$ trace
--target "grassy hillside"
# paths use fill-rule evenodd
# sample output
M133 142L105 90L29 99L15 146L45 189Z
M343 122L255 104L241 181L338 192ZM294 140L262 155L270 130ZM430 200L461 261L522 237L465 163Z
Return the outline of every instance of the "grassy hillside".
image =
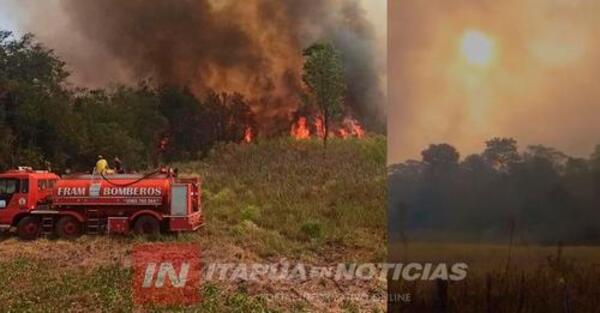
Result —
M349 261L383 261L385 257L386 214L385 197L385 137L372 137L362 140L332 140L326 150L316 141L272 140L243 145L225 145L217 148L205 159L193 163L177 164L182 175L198 174L203 178L205 227L198 232L175 237L167 236L158 240L194 242L200 244L206 262L276 262L283 258L321 265ZM113 311L132 311L130 253L135 244L145 240L138 238L84 237L72 242L42 239L32 242L22 242L12 237L5 238L0 244L0 296L0 311L61 312L65 310L90 312ZM318 281L305 283L300 286L271 283L216 282L204 285L204 302L194 310L211 312L230 311L320 311L324 310L355 311L359 309L378 311L384 303L310 303L297 294L304 291L315 292L324 291L385 293L383 284L336 286L329 282ZM262 294L288 293L285 303L268 300Z
M255 243L256 252L263 257L285 254L292 256L306 255L307 249L320 254L328 243L339 248L352 248L361 252L360 257L369 259L380 258L385 245L386 220L385 204L385 143L383 138L371 138L366 140L332 141L326 150L319 141L306 141L280 140L248 145L230 145L217 148L205 161L181 165L184 175L192 173L200 175L205 181L203 186L208 227L211 231L226 232L225 236L231 236L243 242L250 240Z

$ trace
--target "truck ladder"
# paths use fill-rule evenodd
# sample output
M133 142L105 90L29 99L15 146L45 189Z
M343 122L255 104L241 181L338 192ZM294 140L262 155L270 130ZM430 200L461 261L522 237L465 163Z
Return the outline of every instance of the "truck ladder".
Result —
M100 233L100 226L101 226L99 213L97 209L88 209L86 212L87 216L86 227L86 233L88 234L95 235Z

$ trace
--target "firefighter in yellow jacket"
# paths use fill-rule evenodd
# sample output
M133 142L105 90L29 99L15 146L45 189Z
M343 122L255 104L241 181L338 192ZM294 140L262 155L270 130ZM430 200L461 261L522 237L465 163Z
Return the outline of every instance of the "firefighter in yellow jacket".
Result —
M106 159L104 159L102 155L99 155L98 158L95 169L97 174L103 174L107 173L108 167L108 163Z

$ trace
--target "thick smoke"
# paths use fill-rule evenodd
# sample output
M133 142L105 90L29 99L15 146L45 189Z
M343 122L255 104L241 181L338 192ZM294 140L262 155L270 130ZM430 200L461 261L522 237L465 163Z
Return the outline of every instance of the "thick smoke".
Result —
M472 0L450 1L438 0L434 1L390 1L389 12L389 96L390 100L389 119L389 161L393 163L420 157L420 152L431 143L449 143L455 146L465 155L483 150L484 141L497 136L515 138L524 146L531 144L544 144L578 157L587 157L599 142L600 123L596 122L600 113L598 79L600 40L596 33L600 26L600 1L486 0ZM481 68L466 65L460 49L462 35L469 30L481 31L494 41L494 59L487 67Z
M376 41L373 28L358 0L292 0L278 1L264 0L230 1L190 0L181 1L159 0L62 0L61 6L71 27L102 51L102 57L89 64L75 68L82 77L110 77L111 73L131 83L141 79L150 79L160 84L186 85L199 95L208 89L241 93L251 101L258 116L263 119L288 116L300 103L298 95L301 87L302 50L312 43L324 40L331 41L342 51L349 85L348 101L355 115L371 126L382 120L378 108L383 101L379 70L376 61ZM68 37L57 39L67 41Z

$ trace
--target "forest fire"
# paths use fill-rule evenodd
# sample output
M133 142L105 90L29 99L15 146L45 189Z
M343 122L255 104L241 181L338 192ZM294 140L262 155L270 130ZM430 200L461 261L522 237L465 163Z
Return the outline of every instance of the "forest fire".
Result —
M364 129L362 127L359 122L351 118L346 118L343 123L345 126L345 128L340 128L340 131L346 131L346 137L342 136L343 138L347 138L349 136L359 138L359 139L364 137L365 133Z
M369 7L365 1L346 0L296 1L292 0L276 1L266 0L232 1L197 0L180 1L60 0L60 5L40 3L40 7L49 8L60 7L62 13L31 22L38 29L46 30L59 24L52 19L58 17L68 20L72 29L53 32L48 45L56 48L74 70L73 81L93 89L114 83L132 85L148 77L159 86L187 87L197 98L203 98L210 92L240 93L256 110L256 119L261 126L261 132L271 135L280 130L275 122L285 123L294 105L289 99L303 93L302 71L305 58L303 51L311 45L320 42L332 42L344 58L345 83L348 87L347 106L366 117L372 110L366 104L383 103L381 78L385 68L377 62L380 44L376 35L373 23L364 8ZM78 37L94 45L93 52L87 48L67 49L63 47L74 47L71 31L76 32ZM96 12L106 12L112 17L108 20L100 18Z
M320 116L316 116L310 119L312 123L309 122L309 117L301 116L291 125L290 136L298 140L303 140L313 138L323 138L325 135L325 129L323 120ZM365 136L365 132L359 122L349 117L345 117L341 123L332 127L329 131L329 137L336 137L344 139L351 138L356 138L360 139Z
M253 131L251 127L247 127L245 130L244 135L244 142L248 143L252 142L252 141L254 137Z
M310 137L310 131L308 126L307 119L306 117L300 117L297 121L296 123L293 123L290 131L290 135L296 139L300 140L305 139L309 139Z

